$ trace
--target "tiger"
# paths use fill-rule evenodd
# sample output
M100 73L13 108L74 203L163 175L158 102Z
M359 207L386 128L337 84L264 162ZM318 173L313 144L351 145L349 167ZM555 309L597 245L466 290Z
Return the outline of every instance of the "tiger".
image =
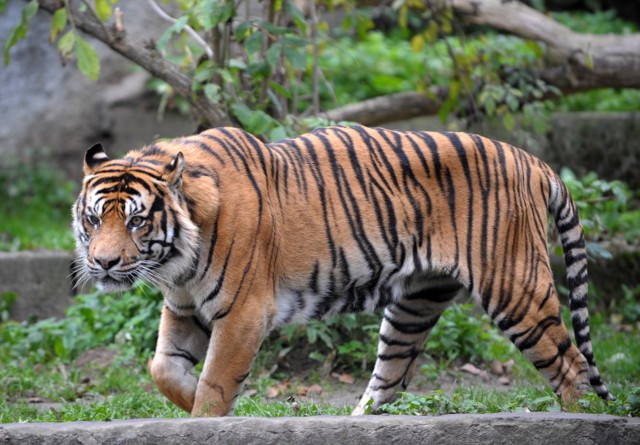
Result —
M78 257L84 275L105 291L123 291L139 279L157 286L163 295L156 351L148 367L154 383L171 402L194 416L231 416L265 336L281 326L351 312L378 311L383 313L373 374L352 415L375 412L408 388L426 337L459 292L467 292L546 379L563 404L573 403L591 387L604 400L614 400L596 366L591 343L587 302L588 275L584 234L574 201L559 176L545 162L510 144L463 132L406 132L360 126L331 126L269 144L240 129L231 127L212 128L195 135L159 141L127 153L122 159L110 159L100 143L85 151L81 192L72 209ZM553 219L562 245L567 272L575 346L561 317L561 307L550 266L548 246L548 213ZM193 368L204 361L198 378Z

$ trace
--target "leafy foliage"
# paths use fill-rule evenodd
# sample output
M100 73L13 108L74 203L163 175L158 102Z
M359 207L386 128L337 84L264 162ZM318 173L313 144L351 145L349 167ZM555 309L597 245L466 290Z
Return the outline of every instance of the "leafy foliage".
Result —
M74 242L70 227L71 221L70 208L75 199L76 187L58 170L47 164L46 160L33 163L16 160L8 160L5 166L0 167L0 238L0 250L21 250L37 248L60 249L73 249Z
M574 199L578 208L587 239L595 241L617 237L622 237L628 241L640 240L640 209L638 205L638 199L625 183L617 180L609 181L599 179L595 173L590 173L581 178L577 178L571 170L563 168L560 175Z
M14 321L6 321L0 324L0 338L4 344L13 346L9 348L4 348L0 354L0 360L4 362L24 360L25 356L36 362L44 363L57 359L68 362L74 359L81 353L91 348L112 344L128 345L134 353L147 355L154 350L162 299L157 291L143 285L139 285L132 290L120 295L96 292L76 297L76 302L66 310L66 317L60 320L47 319L31 323L18 323Z
M23 8L20 21L11 31L9 35L4 39L3 44L4 61L5 65L9 63L10 59L10 49L20 40L24 39L25 37L31 20L38 10L38 4L37 0L30 0ZM7 2L0 4L0 13L7 7Z
M548 100L560 97L559 91L536 78L531 72L544 64L545 48L537 43L503 35L479 27L464 28L456 21L450 8L412 0L399 0L383 11L394 19L391 35L368 32L375 26L370 9L357 9L354 1L309 3L310 10L303 14L293 0L269 2L259 18L245 13L245 1L217 0L162 0L179 12L156 45L158 55L177 65L193 78L192 97L201 96L225 111L233 122L266 140L278 140L331 122L308 119L324 109L402 90L428 92L431 86L446 86L448 93L438 114L443 122L453 116L467 123L485 119L498 119L509 132L514 129L517 114L522 113L524 126L538 132L544 132L548 114L554 107ZM98 79L100 66L96 51L81 35L76 28L68 1L53 13L50 36L64 60L75 59L78 67L89 78ZM556 14L555 19L583 32L630 32L636 28L611 12L590 14ZM637 93L585 93L562 102L558 109L580 109L588 106L636 109L638 102ZM26 33L30 19L38 8L37 2L33 0L26 5L21 20L4 42L5 62L9 56L9 51ZM111 20L117 0L97 0L80 4L79 10L107 24ZM152 88L161 94L160 116L169 103L176 103L184 110L191 97L176 100L173 86L156 79ZM332 28L317 17L320 9L332 9L339 6L347 11L342 26ZM336 42L335 35L344 36Z
M504 361L514 353L515 347L498 332L487 315L478 311L474 304L456 304L446 310L427 338L426 347L426 352L449 362L459 359L472 362L496 360Z

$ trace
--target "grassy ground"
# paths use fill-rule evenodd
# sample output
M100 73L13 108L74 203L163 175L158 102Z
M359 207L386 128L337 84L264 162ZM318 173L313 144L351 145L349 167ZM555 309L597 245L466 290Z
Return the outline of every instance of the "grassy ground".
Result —
M130 295L106 296L95 294L79 298L64 320L23 324L7 321L0 324L1 364L0 422L73 421L186 416L159 393L151 381L146 365L153 347L158 306L157 295L150 289L140 288ZM629 321L618 315L608 316L598 313L591 318L595 352L601 372L618 400L608 404L589 393L573 407L562 407L537 371L490 325L486 316L478 316L473 306L461 305L449 311L434 331L421 362L421 372L410 392L383 410L392 414L414 414L481 413L515 411L569 411L639 416L640 411L640 327L635 320ZM364 389L375 355L375 334L371 328L374 317L349 317L311 325L307 328L288 328L272 335L263 349L244 395L237 404L236 415L266 417L323 414L348 415L357 397ZM514 367L502 375L510 382L507 386L497 383L498 376L490 372L492 362L509 363L511 359ZM461 371L460 365L471 361L481 372L475 376ZM308 336L315 328L315 342L310 344ZM367 346L360 350L354 342Z

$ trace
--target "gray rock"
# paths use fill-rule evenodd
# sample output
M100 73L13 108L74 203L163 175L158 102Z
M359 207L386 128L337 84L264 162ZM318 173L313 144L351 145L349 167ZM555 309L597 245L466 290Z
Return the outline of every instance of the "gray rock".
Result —
M155 105L139 99L146 93L145 83L133 69L133 64L94 39L84 36L97 50L101 63L101 73L97 82L83 76L72 61L64 67L56 50L48 41L50 31L51 15L41 10L33 19L25 39L17 43L11 50L11 64L0 67L0 83L2 90L0 97L0 111L3 120L0 129L0 152L3 158L12 157L25 158L31 150L37 154L49 152L57 164L75 177L80 177L82 162L81 154L92 144L99 141L106 142L112 153L123 152L140 144L140 139L144 138L144 143L152 142L155 137L170 137L192 133L196 125L186 117L168 114L168 124L157 121ZM170 24L151 12L147 2L119 2L118 6L124 11L124 25L130 37L140 42L158 39ZM11 1L0 19L0 40L4 39L18 22L25 1ZM121 125L137 131L137 138L130 140L126 138L134 130L126 131L124 137L119 135ZM123 97L132 102L126 115L120 116Z
M320 445L333 444L364 444L368 445L400 443L473 444L566 444L570 443L615 445L620 444L638 444L640 436L640 419L602 415L533 413L525 414L502 413L486 415L449 415L437 417L385 416L340 417L324 416L302 418L220 418L156 419L103 422L86 422L23 424L9 424L0 426L0 444L159 444L210 443L251 445L286 444Z

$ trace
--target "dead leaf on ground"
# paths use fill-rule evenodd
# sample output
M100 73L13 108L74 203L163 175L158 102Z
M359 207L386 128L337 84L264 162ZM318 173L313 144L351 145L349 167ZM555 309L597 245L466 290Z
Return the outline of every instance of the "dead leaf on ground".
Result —
M355 379L352 375L345 373L340 374L336 373L332 373L331 376L336 379L342 383L348 384L350 385L354 383Z
M490 362L490 366L491 372L495 375L503 375L505 372L503 364L499 361L497 360L493 360Z
M502 363L504 370L506 374L510 374L515 364L515 362L513 359L509 359L509 360L503 363Z
M460 371L468 373L474 375L478 375L482 373L482 371L474 365L470 363L466 363L459 368Z
M271 387L267 390L265 397L268 398L274 398L278 396L282 391L287 389L290 387L290 383L287 381L285 381Z
M313 384L315 385L307 386L298 386L297 389L297 394L301 396L306 396L310 393L314 393L318 394L322 393L323 390L321 386L317 384Z

